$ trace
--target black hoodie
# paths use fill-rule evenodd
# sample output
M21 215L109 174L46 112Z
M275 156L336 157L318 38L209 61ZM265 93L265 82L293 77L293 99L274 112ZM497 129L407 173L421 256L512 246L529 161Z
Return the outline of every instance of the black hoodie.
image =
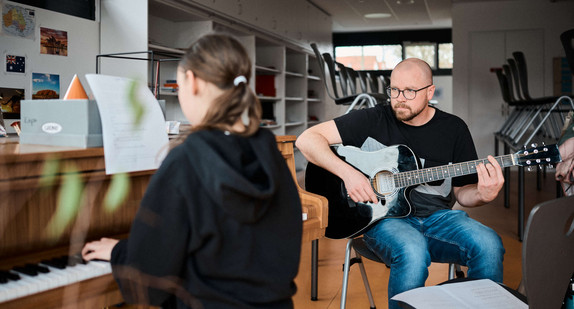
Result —
M129 238L121 241L113 248L111 260L114 276L127 303L146 303L167 308L293 308L291 298L296 290L294 279L298 271L302 229L301 204L292 176L277 148L274 134L261 128L255 135L247 138L214 130L205 130L191 134L183 143L172 150L152 178L133 223Z

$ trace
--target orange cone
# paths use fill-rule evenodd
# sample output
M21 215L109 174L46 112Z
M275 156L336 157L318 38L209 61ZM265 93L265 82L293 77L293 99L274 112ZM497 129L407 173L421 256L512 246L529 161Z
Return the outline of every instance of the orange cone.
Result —
M77 75L74 75L74 76L63 99L65 100L82 99L88 99L88 97Z

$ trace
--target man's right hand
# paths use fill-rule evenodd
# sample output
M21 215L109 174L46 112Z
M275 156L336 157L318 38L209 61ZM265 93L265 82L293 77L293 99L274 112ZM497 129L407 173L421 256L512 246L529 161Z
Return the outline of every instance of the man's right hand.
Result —
M351 167L348 171L343 178L344 183L348 194L354 202L368 202L377 203L378 201L376 194L374 192L370 182L368 178L360 172L355 169Z

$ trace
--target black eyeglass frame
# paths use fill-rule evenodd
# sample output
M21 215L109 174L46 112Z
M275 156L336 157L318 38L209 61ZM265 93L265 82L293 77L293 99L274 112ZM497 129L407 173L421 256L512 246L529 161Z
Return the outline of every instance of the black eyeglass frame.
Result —
M416 90L411 89L407 89L401 90L397 88L394 88L398 90L398 95L393 97L391 94L391 89L395 87L388 87L386 88L387 92L387 94L389 97L394 99L399 97L401 94L402 93L404 98L407 100L413 100L415 99L418 92L427 88L433 85L434 84L430 84L426 86ZM407 91L412 91L414 92L414 96L411 98L407 98L405 95L405 91L409 90Z

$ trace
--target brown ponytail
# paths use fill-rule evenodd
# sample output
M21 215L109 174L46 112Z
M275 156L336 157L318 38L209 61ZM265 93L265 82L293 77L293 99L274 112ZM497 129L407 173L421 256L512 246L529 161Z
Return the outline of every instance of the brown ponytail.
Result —
M179 64L180 69L185 71L190 70L198 77L215 85L223 91L222 95L215 99L205 116L202 123L193 126L192 132L204 129L211 129L228 130L235 134L246 136L252 135L259 129L262 112L260 102L249 86L249 82L251 75L251 62L245 49L238 40L229 35L218 33L203 36L189 47ZM239 120L247 109L249 122L243 132L234 132L231 127ZM237 82L236 78L244 75L245 81Z

